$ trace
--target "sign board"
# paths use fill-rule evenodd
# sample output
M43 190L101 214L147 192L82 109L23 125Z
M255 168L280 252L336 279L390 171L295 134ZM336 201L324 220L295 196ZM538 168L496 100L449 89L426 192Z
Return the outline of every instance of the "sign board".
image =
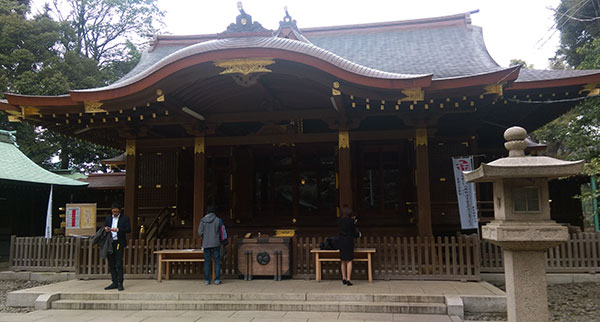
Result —
M463 229L478 229L477 203L476 194L474 183L467 183L464 178L463 171L471 171L473 168L473 161L472 157L460 157L456 158L452 157L456 189L459 208L461 227Z
M97 206L95 203L91 204L87 203L83 204L66 204L65 223L66 223L65 230L65 236L80 235L93 235L96 231L96 216Z

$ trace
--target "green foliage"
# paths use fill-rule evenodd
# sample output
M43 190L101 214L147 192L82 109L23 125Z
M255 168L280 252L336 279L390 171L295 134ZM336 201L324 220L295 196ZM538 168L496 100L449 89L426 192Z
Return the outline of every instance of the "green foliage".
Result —
M512 66L521 65L523 69L534 69L534 65L532 64L527 64L527 62L521 59L511 59L510 62L509 66Z
M160 23L164 13L157 8L155 0L64 0L70 10L64 15L57 9L64 7L56 0L53 12L47 4L41 14L28 18L29 0L0 0L0 93L8 92L32 95L55 95L64 94L71 90L104 86L120 78L138 63L141 55L137 47L143 40L138 36L156 32L155 26ZM22 151L35 162L47 168L58 167L63 168L74 167L81 171L90 172L106 170L99 160L116 156L121 151L90 144L23 123L9 123L6 115L0 113L0 129L17 130L17 139ZM60 157L60 162L53 165L50 160L54 157Z
M585 101L577 106L567 113L534 132L536 138L546 141L548 145L547 153L562 159L573 160L586 160L586 173L600 173L600 161L598 157L600 153L600 134L598 131L598 125L600 125L600 110L598 106L600 99L597 98Z
M557 28L561 34L561 38L560 47L557 53L557 57L563 57L570 66L577 67L585 60L586 55L577 51L579 49L591 43L600 36L600 24L597 18L599 16L600 8L597 1L567 0L562 0L555 12L555 20Z
M588 174L600 174L600 99L594 98L583 102L562 116L534 132L537 138L544 140L548 143L547 154L570 160L579 160L583 159L587 162L584 171ZM556 55L551 61L551 69L575 68L580 69L600 69L600 8L597 1L562 0L555 14L556 25L561 34L561 43Z
M164 11L157 8L157 0L55 0L54 5L56 16L61 21L69 22L73 28L75 37L73 39L74 49L82 55L90 58L101 64L126 60L132 50L146 42L148 36L155 34L163 24ZM60 10L64 6L68 7L69 11L66 15Z

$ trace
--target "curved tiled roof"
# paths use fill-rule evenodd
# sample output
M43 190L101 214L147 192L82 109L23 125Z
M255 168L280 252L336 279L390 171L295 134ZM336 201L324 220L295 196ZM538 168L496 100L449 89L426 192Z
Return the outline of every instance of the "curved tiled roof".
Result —
M520 82L542 81L551 80L562 79L599 74L600 70L537 70L521 69L517 81Z
M143 66L135 69L120 80L108 86L100 88L72 91L78 93L83 93L93 91L109 90L122 87L136 82L148 76L163 67L185 58L205 53L223 50L258 48L263 49L268 49L281 50L310 56L329 63L348 72L362 76L372 78L399 80L406 80L432 76L426 73L420 74L406 74L382 71L361 65L341 57L331 52L311 44L295 40L275 37L245 37L243 38L231 38L217 39L203 42L176 50L170 53L167 49L159 48L150 54L156 56L152 59L146 58L143 62ZM157 51L168 55L159 59Z
M314 44L322 48L329 50L357 63L374 68L392 72L413 73L417 74L432 73L434 79L441 78L456 77L491 72L502 69L491 57L487 51L483 39L481 27L462 25L453 25L431 28L405 29L364 30L352 33L347 32L341 33L313 34L309 32L304 35Z
M21 152L13 142L10 132L0 130L0 162L0 180L7 180L46 184L74 186L85 186L87 183L71 179L55 174L44 169L39 166Z

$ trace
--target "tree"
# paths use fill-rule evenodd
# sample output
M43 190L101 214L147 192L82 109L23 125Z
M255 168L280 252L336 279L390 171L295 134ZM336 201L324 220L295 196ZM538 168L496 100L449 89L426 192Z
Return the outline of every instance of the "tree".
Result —
M57 22L52 19L48 5L43 11L30 19L26 16L29 11L29 1L17 0L0 0L0 93L8 92L35 95L55 95L67 93L70 89L90 88L103 86L121 77L136 64L140 56L133 43L125 41L128 51L118 60L106 59L102 65L93 58L82 55L77 46L77 33L68 21ZM80 170L89 172L98 170L102 168L98 160L118 155L120 151L92 145L23 123L8 123L6 115L1 114L0 119L0 128L12 130L17 130L17 139L22 151L35 162L47 168L58 166L62 168L75 167ZM61 161L57 165L50 162L52 157L60 157ZM110 1L118 4L124 1Z
M568 65L575 67L580 66L586 57L586 54L577 50L591 43L600 36L600 4L595 0L590 1L574 0L562 0L555 12L555 20L557 28L561 35L560 46L556 56L560 57L564 57Z
M586 172L593 174L600 173L600 119L600 99L593 99L584 101L560 117L534 132L537 138L545 140L549 146L547 153L564 159L575 160L586 159ZM556 69L572 68L583 69L595 69L600 68L600 4L596 1L562 0L555 14L555 21L558 29L561 33L561 43L556 55L551 61L551 65Z
M73 40L74 50L86 57L93 59L100 65L126 60L127 56L138 47L144 45L148 35L156 34L163 24L164 11L160 10L157 5L157 0L54 0L55 13L59 21L70 23L75 32ZM62 9L64 6L68 7L68 11L65 15Z
M527 64L527 62L521 59L511 59L510 62L509 66L514 66L521 65L523 69L534 69L534 65L532 64Z

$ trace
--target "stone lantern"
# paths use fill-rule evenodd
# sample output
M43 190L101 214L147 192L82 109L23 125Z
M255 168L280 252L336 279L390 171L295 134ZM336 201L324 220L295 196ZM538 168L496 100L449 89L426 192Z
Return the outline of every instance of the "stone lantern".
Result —
M568 162L544 156L525 156L524 151L526 144L527 131L520 127L511 127L505 131L504 137L507 141L505 146L510 156L488 163L482 163L478 169L463 173L467 182L493 182L494 220L482 228L482 237L503 248L506 285L508 321L549 321L545 265L546 261L545 251L568 240L568 228L555 223L550 218L548 179L575 175L582 172L584 161Z

